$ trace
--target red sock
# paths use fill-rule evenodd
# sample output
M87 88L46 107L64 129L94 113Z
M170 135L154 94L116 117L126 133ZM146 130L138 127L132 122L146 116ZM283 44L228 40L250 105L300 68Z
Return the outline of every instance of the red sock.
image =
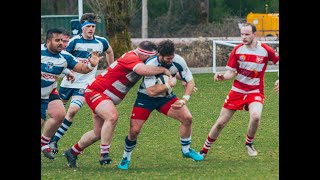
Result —
M48 138L42 135L41 138L41 147L49 144L51 138Z
M246 133L246 138L245 142L246 146L248 144L252 144L254 140L254 137L247 136L249 135L247 134Z
M209 148L210 150L211 146L216 139L213 139L208 136L201 150L202 151L206 153L207 155Z
M103 155L109 153L110 145L111 144L108 145L104 144L100 144L101 154L102 157Z
M81 154L81 153L83 150L79 147L78 143L76 144L73 146L72 145L71 152L72 154L76 156L79 156L77 155Z

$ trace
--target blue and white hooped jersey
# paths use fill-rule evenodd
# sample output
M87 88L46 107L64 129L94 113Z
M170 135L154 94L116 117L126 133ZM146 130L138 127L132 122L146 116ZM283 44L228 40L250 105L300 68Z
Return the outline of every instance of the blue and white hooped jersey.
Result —
M173 59L173 63L167 67L166 68L171 72L172 76L175 76L178 71L180 75L182 80L183 81L188 82L192 80L193 80L193 76L185 61L180 55L176 54L175 55ZM150 87L156 84L157 78L157 76L155 75L153 76L144 76L142 82L139 87L139 92L147 95L146 88ZM146 65L157 66L157 67L160 66L166 67L159 62L158 57L159 56L154 56L150 58L145 62Z
M77 62L76 58L69 53L65 51L63 51L57 54L52 54L52 53L48 51L44 44L41 44L41 99L49 99L49 96L53 89L57 87L57 80L60 75L65 68L73 69Z
M66 49L66 51L67 51L77 58L77 60L83 63L88 64L89 60L88 59L93 51L98 51L102 53L108 49L110 45L106 38L95 35L93 39L91 40L87 40L83 38L81 34L79 34L70 39L69 43ZM86 88L86 87L95 77L95 75L97 71L98 66L96 66L92 71L86 74L82 74L80 73L74 72L75 78L75 80L72 84L69 80L68 82L66 77L64 77L60 85L61 87L72 88Z

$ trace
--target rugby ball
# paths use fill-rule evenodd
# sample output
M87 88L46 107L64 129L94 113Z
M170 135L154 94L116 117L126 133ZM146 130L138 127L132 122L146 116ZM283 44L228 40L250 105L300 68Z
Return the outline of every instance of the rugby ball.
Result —
M169 78L170 77L164 74L158 74L160 75L156 75L156 84L166 84L164 83L168 82ZM168 90L162 94L155 96L158 97L163 97L167 96L172 93L172 88Z

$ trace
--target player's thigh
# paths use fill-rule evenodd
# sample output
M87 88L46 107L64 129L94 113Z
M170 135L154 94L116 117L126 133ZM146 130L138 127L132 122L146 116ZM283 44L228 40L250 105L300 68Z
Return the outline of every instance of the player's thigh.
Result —
M228 123L236 111L237 110L230 109L223 107L222 107L218 118L216 122L220 124L223 124Z
M260 118L261 118L262 111L263 107L263 104L261 102L255 101L257 102L253 102L249 104L249 113L251 117L254 116Z
M59 118L59 119L64 117L66 113L65 109L61 100L59 99L54 100L49 102L47 112L50 117L55 118Z
M59 91L59 95L63 102L68 102L68 101L71 97L73 93L73 89L72 88L68 88L62 87L60 86L58 93Z
M181 108L177 109L170 108L167 114L167 116L168 116L177 120L181 122L188 121L186 120L190 121L192 120L192 116L190 111L186 105L182 106Z
M135 119L130 119L130 133L135 133L140 132L142 128L146 121L147 120Z
M110 99L106 99L102 101L96 106L96 107L94 112L101 118L105 120L110 119L112 119L113 120L118 118L118 112L115 105L114 104Z

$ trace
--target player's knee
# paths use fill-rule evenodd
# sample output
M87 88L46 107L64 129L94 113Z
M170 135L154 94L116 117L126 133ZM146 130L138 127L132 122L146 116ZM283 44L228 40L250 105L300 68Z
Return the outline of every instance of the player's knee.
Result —
M61 112L57 114L55 119L56 119L62 122L64 120L66 113L65 112Z
M69 118L74 118L74 117L78 111L80 109L76 108L72 108L70 107L67 113L67 116L69 116Z
M221 130L225 127L226 123L221 121L217 121L216 124L217 122L216 127L218 130Z
M135 139L133 140L137 139L138 136L142 128L142 126L138 125L134 125L134 123L132 124L131 122L129 133L129 139L131 140Z
M93 135L90 135L93 142L95 142L101 139L101 129L95 129Z
M116 124L118 120L118 113L113 113L110 117L109 121L114 125L116 125Z
M48 113L49 116L57 121L62 122L66 114L64 110L56 110L58 111L53 111L50 113Z
M137 139L138 136L140 132L140 129L130 129L130 134L129 132L130 135L129 136L132 141L134 138L134 140Z
M191 126L192 124L192 115L190 114L188 115L186 115L183 120L183 124L186 126Z
M98 135L94 136L93 141L95 142L101 139L101 134L99 133Z
M259 122L261 118L262 117L258 114L260 113L255 113L255 112L251 114L251 120L255 123L259 123Z

